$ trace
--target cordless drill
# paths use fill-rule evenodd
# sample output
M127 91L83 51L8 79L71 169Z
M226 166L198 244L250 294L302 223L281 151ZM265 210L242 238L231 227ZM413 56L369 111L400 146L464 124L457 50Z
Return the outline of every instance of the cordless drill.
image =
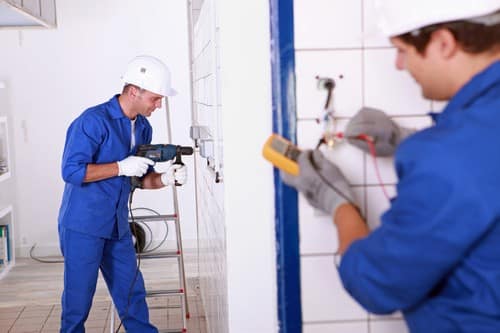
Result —
M137 151L135 155L153 160L155 162L163 162L171 160L175 158L174 164L184 165L181 159L182 155L193 155L193 148L188 146L184 146L169 144L146 144L144 145L139 145ZM131 177L131 181L132 189L138 188L142 188L142 182L141 178L137 177ZM176 182L176 187L181 185Z

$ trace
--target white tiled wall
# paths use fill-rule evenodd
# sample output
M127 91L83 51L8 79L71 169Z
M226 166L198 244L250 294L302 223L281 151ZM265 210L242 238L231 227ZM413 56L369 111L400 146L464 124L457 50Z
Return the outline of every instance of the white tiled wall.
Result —
M407 73L395 69L395 51L387 40L376 31L373 5L370 0L294 0L294 7L297 87L298 141L302 148L314 148L323 131L323 125L316 120L321 114L326 98L326 91L317 89L315 76L325 76L333 78L336 82L334 93L334 114L336 118L336 130L341 132L349 119L364 105L385 110L400 125L417 129L429 126L431 122L427 114L432 109L442 109L442 105L421 98L420 88ZM336 231L331 218L313 210L301 196L299 200L302 304L304 328L305 333L327 332L386 333L403 333L408 331L399 313L388 316L377 316L369 314L362 308L345 292L339 279L334 261L334 254L337 248ZM376 174L372 158L344 142L340 142L332 148L325 150L325 154L341 168L354 190L356 198L371 228L376 228L380 223L380 216L389 206ZM394 196L396 179L392 158L377 158L381 179L389 196Z
M202 297L207 319L207 328L209 333L228 332L227 282L224 198L224 183L216 183L213 169L207 166L207 159L201 157L198 151L195 155L196 162L197 198L198 231L199 243L199 272ZM193 31L193 97L194 101L193 124L207 126L213 139L217 139L218 117L217 93L220 88L216 83L216 76L219 75L215 60L216 48L215 32L216 26L213 13L214 7L214 1L210 0L200 1L193 1L193 8L197 10L196 22Z

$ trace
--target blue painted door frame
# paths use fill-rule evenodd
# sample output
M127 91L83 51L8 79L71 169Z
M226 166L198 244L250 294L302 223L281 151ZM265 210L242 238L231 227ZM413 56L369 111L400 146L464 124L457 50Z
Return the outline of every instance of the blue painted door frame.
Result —
M278 313L280 333L302 333L300 281L300 264L297 192L283 183L276 168L274 174L275 198L275 220L277 259ZM273 131L296 143L295 62L295 57L293 19L293 0L270 0L272 81L273 97Z

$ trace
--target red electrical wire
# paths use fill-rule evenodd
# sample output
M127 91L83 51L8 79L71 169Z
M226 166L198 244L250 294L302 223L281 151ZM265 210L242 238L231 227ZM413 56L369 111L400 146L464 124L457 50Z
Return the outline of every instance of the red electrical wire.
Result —
M383 193L387 200L390 200L390 198L381 177L380 171L378 166L375 145L375 143L374 138L365 134L360 134L354 137L353 138L353 139L357 139L365 141L368 145L374 166L376 176ZM344 138L344 134L341 132L339 132L335 135L339 138Z

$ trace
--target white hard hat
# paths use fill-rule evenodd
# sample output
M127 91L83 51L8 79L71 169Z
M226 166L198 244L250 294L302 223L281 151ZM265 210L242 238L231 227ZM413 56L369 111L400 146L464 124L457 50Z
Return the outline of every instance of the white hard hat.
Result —
M160 60L152 56L143 55L136 57L130 61L122 78L123 84L132 84L159 95L166 96L173 96L178 93L171 87L171 75L167 66Z
M411 2L403 0L374 0L376 9L379 15L379 26L383 33L388 36L397 36L430 25L458 20L467 20L480 23L482 21L471 19L494 13L500 9L500 0L420 0L416 2Z

